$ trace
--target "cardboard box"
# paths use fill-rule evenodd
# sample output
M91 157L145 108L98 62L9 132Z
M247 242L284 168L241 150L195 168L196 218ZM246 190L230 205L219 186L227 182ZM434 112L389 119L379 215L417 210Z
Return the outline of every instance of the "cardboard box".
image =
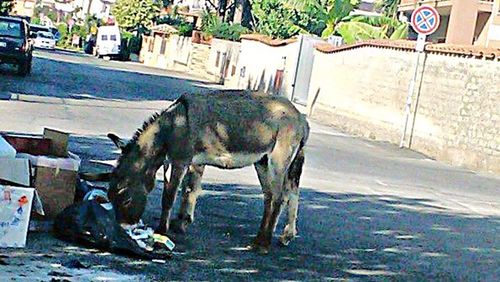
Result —
M9 175L8 181L28 186L35 187L45 209L45 216L34 215L32 219L39 220L52 220L65 208L73 204L74 200L79 167L81 162L79 157L67 151L68 139L69 135L60 131L49 129L44 129L44 138L25 136L20 136L4 135L5 138L18 152L16 159L20 159L31 164L31 178L28 185L26 185L26 179L23 179L21 171L4 173Z
M25 247L27 234L35 189L31 188L26 188L11 186L6 186L0 185L0 248L11 247L15 247L20 248Z
M0 158L0 182L4 182L10 184L12 184L29 187L31 184L31 177L30 164L28 159L14 158Z
M12 135L3 135L3 138L15 148L18 153L28 153L34 155L49 155L52 141L50 139L46 139L39 137L26 136Z
M50 139L51 141L50 154L59 157L67 157L68 155L68 149L69 134L54 129L44 128L43 137L45 139Z
M18 154L18 157L29 159L34 169L33 187L35 187L44 207L45 216L43 217L36 215L33 218L37 220L52 220L65 208L73 204L74 200L79 167L81 161L79 157L68 151L68 158L59 158L43 156L35 156L27 154Z

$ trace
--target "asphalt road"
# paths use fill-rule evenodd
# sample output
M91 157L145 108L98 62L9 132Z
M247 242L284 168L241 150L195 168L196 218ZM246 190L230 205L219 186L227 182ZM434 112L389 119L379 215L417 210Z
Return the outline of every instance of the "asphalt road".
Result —
M32 75L27 79L16 76L14 69L8 66L0 66L0 93L10 92L24 94L33 94L42 96L61 97L80 99L121 99L141 101L148 100L169 100L174 99L184 92L203 91L208 86L204 83L200 83L200 79L173 72L161 72L147 68L137 63L101 60L84 54L67 51L36 51L33 66Z
M164 264L127 258L71 245L57 240L47 233L29 233L27 248L19 250L2 250L0 277L44 281L54 278L74 280L149 280L269 281L282 280L423 281L431 280L458 281L496 281L500 275L500 177L476 173L437 162L410 150L400 150L394 145L357 138L311 120L312 132L307 148L305 169L301 184L302 189L298 224L299 236L287 249L274 245L270 255L261 256L244 249L257 231L263 208L262 198L256 175L252 168L229 171L208 168L204 178L204 194L200 198L195 221L186 235L172 238L177 243L175 257ZM26 78L14 77L8 68L0 67L0 97L5 99L14 93L29 94L18 101L0 100L0 131L40 134L45 125L71 132L70 149L83 159L82 171L97 171L107 168L94 161L116 159L116 149L105 137L106 132L115 132L127 139L150 114L167 106L170 100L185 91L204 91L214 86L186 76L143 67L132 63L108 62L76 54L42 52L37 54L32 75ZM155 226L160 213L159 202L162 184L158 182L158 188L151 193L144 221ZM87 269L76 269L68 263L77 258ZM281 232L283 222L279 223L276 236Z

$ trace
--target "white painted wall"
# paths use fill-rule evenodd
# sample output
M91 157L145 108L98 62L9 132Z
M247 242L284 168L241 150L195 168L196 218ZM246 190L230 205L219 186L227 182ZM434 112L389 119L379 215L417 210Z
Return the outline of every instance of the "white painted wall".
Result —
M220 77L222 68L223 67L224 53L226 61L229 61L228 66L227 76L225 78L225 85L229 85L235 79L239 77L238 64L239 59L240 55L241 43L218 39L213 39L212 41L209 58L207 64L207 73L214 77ZM236 69L234 75L232 73L232 68Z
M299 50L299 42L295 42L284 46L274 47L268 45L257 41L242 39L241 48L237 70L239 77L230 83L234 84L229 86L241 89L249 89L258 90L260 85L266 91L270 90L270 85L273 81L277 70L284 70L284 76L282 94L287 97L290 97L293 89L292 85L294 79Z

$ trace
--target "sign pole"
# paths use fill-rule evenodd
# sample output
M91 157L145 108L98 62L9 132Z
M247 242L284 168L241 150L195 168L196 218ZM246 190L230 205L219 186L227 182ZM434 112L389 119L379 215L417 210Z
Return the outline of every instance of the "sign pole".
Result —
M421 54L423 51L423 47L425 46L425 42L426 36L420 34L417 42L416 51L416 62L412 78L409 84L407 97L405 107L405 120L403 124L402 134L399 147L403 149L405 140L408 123L409 117L411 113L411 108L413 95L417 78ZM423 42L418 41L424 41Z
M402 126L402 133L400 141L400 148L404 147L409 118L410 118L413 95L417 78L421 54L424 52L426 39L427 35L434 33L438 28L440 23L440 15L436 9L427 5L423 5L414 10L411 17L411 25L418 34L418 36L415 48L416 52L416 62L412 78L409 84L407 97L405 105L404 122Z

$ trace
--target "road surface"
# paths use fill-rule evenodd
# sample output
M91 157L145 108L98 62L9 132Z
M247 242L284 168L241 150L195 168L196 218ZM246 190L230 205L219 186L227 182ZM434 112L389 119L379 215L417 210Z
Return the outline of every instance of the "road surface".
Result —
M262 198L256 175L252 168L228 171L209 168L205 174L203 184L205 192L200 198L195 215L195 221L186 235L173 238L177 245L174 258L163 264L114 255L72 245L55 239L48 233L29 233L27 248L18 250L2 250L0 273L5 278L46 281L52 278L75 280L161 281L166 280L224 280L228 281L321 280L381 281L389 280L422 281L427 280L494 281L500 277L500 178L494 175L480 174L434 161L421 154L386 143L357 138L311 120L312 132L307 148L305 168L301 184L302 189L298 224L299 236L287 249L274 245L270 254L263 257L244 249L256 233L263 210ZM133 63L109 62L78 54L55 52L38 52L34 61L33 75L18 79L8 68L0 67L0 131L40 134L45 126L72 132L69 148L83 158L82 171L95 171L108 169L94 161L116 159L117 151L105 136L110 131L128 139L149 115L166 107L182 92L205 91L215 86L187 76L144 67ZM151 194L144 220L151 225L156 225L160 214L159 201L162 186L160 182ZM70 263L77 259L88 268L76 269ZM12 94L20 94L17 100L9 100ZM283 215L276 236L283 228Z

